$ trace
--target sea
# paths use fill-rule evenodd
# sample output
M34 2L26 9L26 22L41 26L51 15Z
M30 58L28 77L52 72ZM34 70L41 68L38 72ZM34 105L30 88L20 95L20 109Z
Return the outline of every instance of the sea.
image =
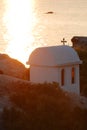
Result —
M87 36L87 0L0 0L0 53L5 53L9 55L14 58L18 59L20 61L25 64L29 56L34 49L38 47L47 46L55 46L63 44L61 41L64 37L67 42L66 45L72 46L71 40L73 36Z

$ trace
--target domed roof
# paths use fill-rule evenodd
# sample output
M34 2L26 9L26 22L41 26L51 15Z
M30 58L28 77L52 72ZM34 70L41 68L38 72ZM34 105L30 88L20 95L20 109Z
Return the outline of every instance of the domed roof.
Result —
M74 49L70 47L65 45L60 45L62 46L55 46L41 47L34 50L31 54L28 62L27 63L31 65L47 66L57 66L73 64L73 63L76 64L80 64L81 62L77 53Z

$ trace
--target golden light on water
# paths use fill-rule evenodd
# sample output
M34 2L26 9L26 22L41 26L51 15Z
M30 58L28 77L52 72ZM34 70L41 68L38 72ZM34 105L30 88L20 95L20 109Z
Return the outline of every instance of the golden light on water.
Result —
M34 5L33 0L7 0L7 9L4 19L6 25L7 31L6 35L4 36L8 41L8 46L6 51L11 57L16 58L25 64L29 55L29 53L31 53L34 48L32 45L32 44L34 41L33 33L32 30L34 26L35 22L35 18L33 12L33 10L32 10Z

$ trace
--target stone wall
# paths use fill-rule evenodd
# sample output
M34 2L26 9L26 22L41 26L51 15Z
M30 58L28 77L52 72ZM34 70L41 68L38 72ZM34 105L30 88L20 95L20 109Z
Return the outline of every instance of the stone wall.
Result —
M80 49L87 50L87 37L78 36L74 36L71 40L72 44L73 47L77 49Z

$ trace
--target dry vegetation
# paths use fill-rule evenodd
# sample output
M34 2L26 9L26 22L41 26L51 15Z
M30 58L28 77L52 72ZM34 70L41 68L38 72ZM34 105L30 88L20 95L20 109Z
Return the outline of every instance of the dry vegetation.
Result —
M15 103L14 104L14 106L10 108L5 107L2 114L3 121L3 125L6 130L49 130L86 130L87 128L87 124L86 126L87 120L87 109L83 109L77 105L73 105L72 101L68 93L61 90L56 83L50 84L44 83L46 84L34 84L24 83L19 81L19 82L14 83L10 89L9 88L10 98L11 102ZM12 90L12 93L10 93L11 92Z

